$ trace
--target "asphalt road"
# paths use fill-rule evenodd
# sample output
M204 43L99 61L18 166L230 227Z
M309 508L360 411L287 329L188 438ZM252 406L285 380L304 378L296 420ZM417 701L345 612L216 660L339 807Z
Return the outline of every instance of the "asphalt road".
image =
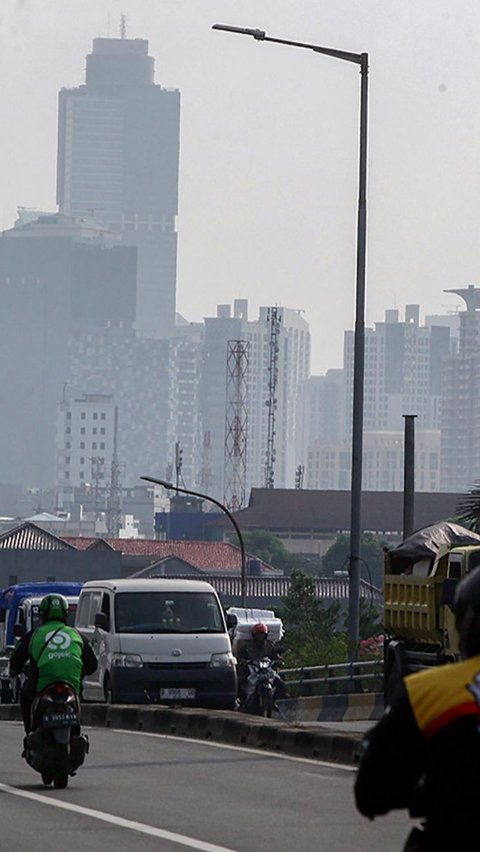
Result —
M0 849L29 852L33 849L64 849L70 852L138 852L184 852L187 848L210 852L314 852L399 852L408 830L408 819L398 814L369 823L355 812L352 795L353 770L327 764L182 739L99 729L90 729L91 751L86 764L63 792L43 787L38 776L20 758L22 727L17 723L0 723Z

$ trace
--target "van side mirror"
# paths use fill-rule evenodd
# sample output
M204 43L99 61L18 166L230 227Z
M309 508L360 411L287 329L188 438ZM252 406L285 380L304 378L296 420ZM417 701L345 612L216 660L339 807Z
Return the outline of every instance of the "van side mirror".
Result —
M443 581L440 604L444 605L449 606L453 613L454 610L454 603L456 590L459 582L458 578L449 577Z
M95 627L103 630L108 632L109 626L109 620L108 616L104 613L97 613L95 617L94 623Z
M14 625L14 636L17 638L23 638L26 634L26 628L25 624L21 624L19 623Z
M227 612L226 617L226 621L227 629L229 630L233 629L237 626L238 622L237 616L233 614Z

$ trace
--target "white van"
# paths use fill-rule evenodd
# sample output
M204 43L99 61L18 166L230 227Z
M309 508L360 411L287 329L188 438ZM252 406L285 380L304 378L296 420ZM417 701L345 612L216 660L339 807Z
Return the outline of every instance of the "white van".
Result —
M233 710L237 692L236 662L232 653L230 639L221 605L215 590L208 582L194 580L154 579L132 579L87 581L82 589L74 625L92 645L98 659L98 670L92 675L86 676L83 683L83 697L91 702L104 700L114 703L177 703Z

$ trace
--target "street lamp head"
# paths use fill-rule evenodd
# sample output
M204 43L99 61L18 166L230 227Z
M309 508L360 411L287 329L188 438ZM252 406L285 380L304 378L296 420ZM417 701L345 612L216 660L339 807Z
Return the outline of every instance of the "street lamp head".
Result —
M143 476L139 479L163 486L166 490L175 489L174 484L164 480L154 478L147 476Z
M266 32L262 30L258 29L237 27L218 23L213 25L211 29L224 31L239 34L243 34L251 36L256 40L260 41L266 39Z

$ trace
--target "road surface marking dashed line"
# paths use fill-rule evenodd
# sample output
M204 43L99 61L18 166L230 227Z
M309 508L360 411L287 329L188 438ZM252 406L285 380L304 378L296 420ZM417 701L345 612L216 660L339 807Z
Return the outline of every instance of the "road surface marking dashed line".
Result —
M146 824L130 820L111 814L49 797L44 795L22 790L0 783L0 793L12 795L41 803L50 806L73 812L114 825L114 826L127 829L182 845L203 852L234 852L234 850L169 831Z

